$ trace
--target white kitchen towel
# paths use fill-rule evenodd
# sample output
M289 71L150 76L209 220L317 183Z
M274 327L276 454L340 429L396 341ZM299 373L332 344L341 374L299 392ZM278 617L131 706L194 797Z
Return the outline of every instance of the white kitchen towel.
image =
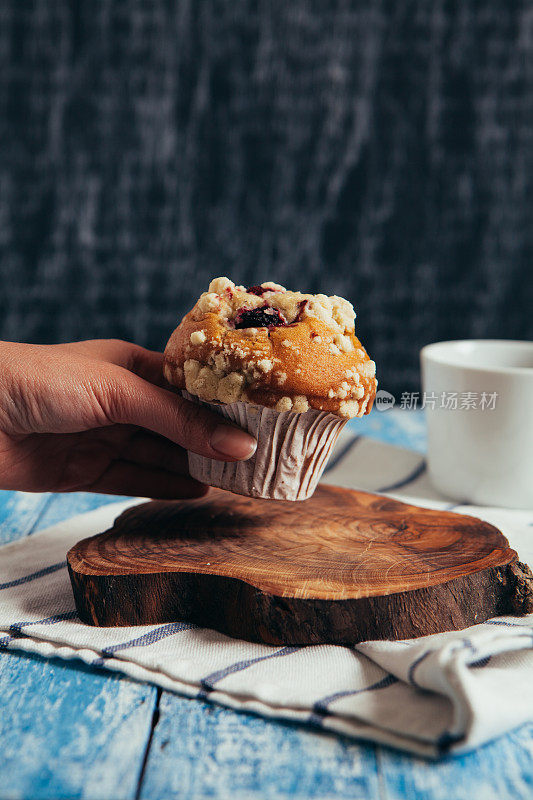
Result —
M135 500L105 506L0 549L0 647L66 658L78 658L91 665L115 670L191 697L207 698L235 709L315 725L321 728L394 746L424 756L465 752L533 718L533 617L500 617L464 630L405 641L366 642L353 648L336 646L274 647L241 641L183 622L131 628L96 628L81 624L76 615L65 559L66 552L77 540L104 530ZM428 483L424 459L416 453L347 433L342 436L323 480L339 485L373 490L433 508L449 508L483 518L499 527L523 560L533 562L533 513L452 504L437 494Z

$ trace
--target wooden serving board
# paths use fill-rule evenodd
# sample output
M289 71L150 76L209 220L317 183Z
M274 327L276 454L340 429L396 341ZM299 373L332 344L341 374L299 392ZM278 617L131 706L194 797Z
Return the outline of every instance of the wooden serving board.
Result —
M220 631L233 637L274 644L356 643L363 640L408 638L465 627L495 615L532 611L531 574L496 527L472 517L411 506L378 495L322 485L309 500L299 503L251 499L214 489L201 500L144 503L123 513L110 530L77 543L69 552L67 558L78 614L85 623L101 626L127 626L185 620Z

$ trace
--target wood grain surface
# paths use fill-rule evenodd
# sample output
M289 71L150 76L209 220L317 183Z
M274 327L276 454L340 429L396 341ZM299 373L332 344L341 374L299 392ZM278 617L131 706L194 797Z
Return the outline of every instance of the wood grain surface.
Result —
M274 644L355 643L366 639L407 638L464 627L498 614L521 611L528 592L523 570L507 541L495 527L472 517L420 508L377 495L322 485L309 500L298 504L251 499L216 490L196 501L150 502L124 512L109 531L82 541L70 550L67 559L78 612L82 620L93 625L118 626L188 620L235 637Z

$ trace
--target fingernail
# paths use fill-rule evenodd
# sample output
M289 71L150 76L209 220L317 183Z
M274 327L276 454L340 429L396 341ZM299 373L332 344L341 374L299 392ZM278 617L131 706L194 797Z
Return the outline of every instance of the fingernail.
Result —
M210 443L212 448L221 454L225 456L240 460L245 460L252 456L255 451L257 444L256 440L248 433L236 427L225 425L218 425L212 433Z

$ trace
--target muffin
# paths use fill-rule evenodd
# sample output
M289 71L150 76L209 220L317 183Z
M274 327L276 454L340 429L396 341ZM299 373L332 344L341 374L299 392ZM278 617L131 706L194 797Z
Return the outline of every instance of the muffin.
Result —
M271 281L246 289L223 277L214 279L171 336L165 351L164 373L166 379L189 399L206 404L253 435L258 441L256 453L248 462L225 463L189 453L189 467L192 475L203 482L249 496L296 500L308 498L314 490L337 438L348 419L369 413L376 393L375 365L356 336L354 329L355 313L351 304L343 298L289 291Z

